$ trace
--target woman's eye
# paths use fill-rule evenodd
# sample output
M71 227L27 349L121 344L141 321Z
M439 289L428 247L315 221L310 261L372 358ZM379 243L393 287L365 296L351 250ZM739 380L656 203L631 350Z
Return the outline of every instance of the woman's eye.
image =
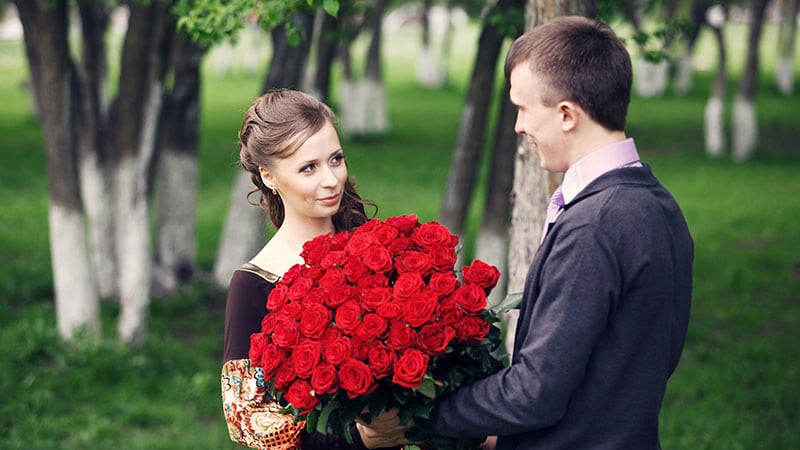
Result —
M334 155L331 159L331 164L337 165L341 163L345 159L343 154L336 154L338 155Z
M300 170L300 172L305 173L311 172L314 169L315 165L313 164L309 164L305 166L303 166Z

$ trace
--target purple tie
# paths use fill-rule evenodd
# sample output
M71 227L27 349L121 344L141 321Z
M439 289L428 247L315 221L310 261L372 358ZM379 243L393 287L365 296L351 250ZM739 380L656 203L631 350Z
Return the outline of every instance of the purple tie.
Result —
M561 186L558 186L551 196L550 202L547 209L546 218L540 242L543 241L546 234L550 225L554 222L559 211L563 208L564 204L564 199Z

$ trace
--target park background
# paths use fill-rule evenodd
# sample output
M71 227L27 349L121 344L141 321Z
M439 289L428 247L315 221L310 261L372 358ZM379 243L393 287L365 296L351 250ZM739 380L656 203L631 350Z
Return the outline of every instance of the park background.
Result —
M757 105L760 142L753 158L738 164L726 156L711 160L703 151L703 111L713 77L714 55L709 34L702 36L696 52L695 85L686 96L668 93L658 98L632 98L627 133L636 139L641 155L681 204L696 243L695 282L689 335L681 362L669 384L661 419L662 444L665 449L800 449L800 349L800 223L800 124L798 95L782 96L774 86L775 27L767 22L763 35ZM22 40L0 39L0 344L0 449L104 449L237 448L228 439L220 405L219 378L225 291L207 282L182 286L178 293L152 300L148 339L138 348L119 343L113 326L119 309L113 302L102 302L103 337L98 340L78 336L72 343L62 343L56 329L47 222L48 189L43 137L24 87L27 71ZM479 30L474 22L457 28L446 87L432 91L416 84L414 71L418 31L412 25L386 30L383 60L391 130L383 135L343 139L351 174L357 179L361 193L381 206L377 217L416 213L422 221L437 219ZM233 64L222 74L211 51L203 69L197 251L199 265L210 272L228 205L233 177L238 170L236 138L243 113L260 90L266 66L254 71L237 62L253 58L268 62L269 41L257 39L238 43ZM726 28L731 79L737 80L744 62L747 24L732 22ZM476 194L465 239L467 254L479 224L482 196Z

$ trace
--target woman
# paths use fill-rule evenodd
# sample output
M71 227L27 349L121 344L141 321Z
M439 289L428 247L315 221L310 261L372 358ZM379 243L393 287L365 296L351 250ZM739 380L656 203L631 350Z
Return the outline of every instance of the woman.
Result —
M361 424L351 426L354 442L349 445L343 437L304 432L305 423L295 424L292 416L279 414L280 405L265 399L266 384L260 369L250 367L248 357L251 334L260 330L262 320L266 313L266 298L281 276L293 265L304 262L300 256L303 243L319 235L353 229L368 221L364 205L375 205L361 199L348 175L346 164L330 108L313 97L298 91L278 90L259 97L247 111L239 136L241 165L249 172L256 188L249 194L260 194L259 204L268 214L277 231L258 254L234 273L230 283L226 307L222 383L223 405L232 440L253 448L353 449L376 448L402 443L404 427L399 427L396 414L385 413L375 418L368 429Z

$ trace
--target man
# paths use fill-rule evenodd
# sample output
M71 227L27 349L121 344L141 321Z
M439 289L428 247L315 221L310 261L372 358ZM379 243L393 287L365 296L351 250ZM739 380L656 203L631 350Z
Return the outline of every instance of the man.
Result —
M548 227L526 278L511 365L500 372L439 399L429 420L419 420L416 425L425 431L446 436L497 435L497 449L659 449L658 419L667 381L678 363L688 326L692 277L693 243L681 211L672 196L653 175L649 166L640 162L634 142L624 132L632 79L630 56L609 26L583 17L559 17L528 32L511 45L504 69L511 82L510 98L519 109L515 129L534 147L545 170L566 175L559 190L565 203Z

